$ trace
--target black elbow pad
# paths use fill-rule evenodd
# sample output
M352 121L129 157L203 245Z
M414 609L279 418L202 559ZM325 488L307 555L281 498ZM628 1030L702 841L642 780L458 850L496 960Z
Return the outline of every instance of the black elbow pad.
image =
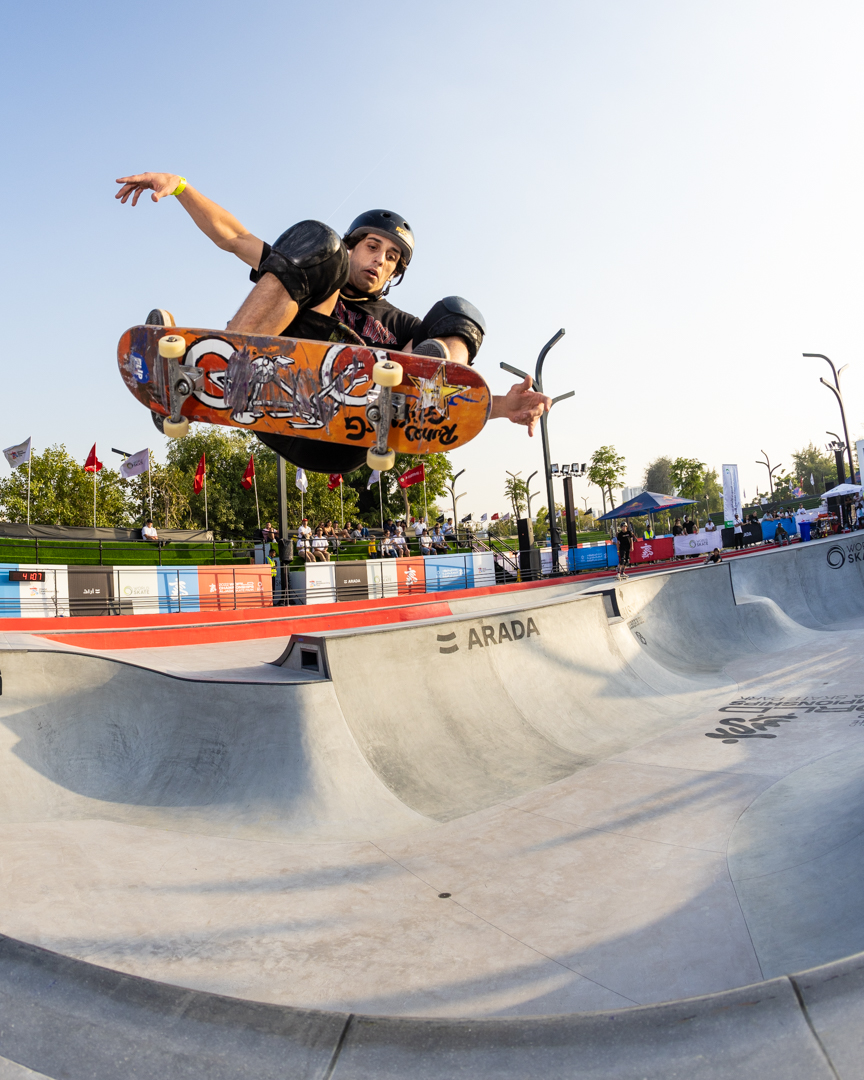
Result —
M348 279L349 266L347 249L336 232L323 223L312 220L296 223L279 237L258 269L258 279L266 273L273 273L299 307L314 307L345 285Z
M464 340L468 349L470 359L473 361L482 343L486 328L485 321L479 310L465 299L457 296L449 296L437 302L424 317L420 330L415 339L418 343L429 338L440 338L448 336L459 336Z

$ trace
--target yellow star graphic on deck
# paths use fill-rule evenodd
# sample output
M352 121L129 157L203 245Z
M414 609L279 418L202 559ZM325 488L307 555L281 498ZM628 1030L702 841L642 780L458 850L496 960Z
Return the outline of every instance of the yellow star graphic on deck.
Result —
M445 366L442 362L433 378L417 377L411 376L412 383L418 388L419 394L418 408L421 412L427 409L432 409L441 416L446 418L448 414L449 398L463 391L464 387L449 385L446 381Z

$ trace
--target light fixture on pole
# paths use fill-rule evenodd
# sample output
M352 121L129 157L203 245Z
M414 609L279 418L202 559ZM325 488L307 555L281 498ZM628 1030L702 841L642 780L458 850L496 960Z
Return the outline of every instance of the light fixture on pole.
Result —
M457 543L458 543L457 520L457 511L456 506L459 498L463 497L465 493L461 493L457 496L455 493L455 486L457 479L467 470L463 469L453 477L451 481L446 485L450 491L452 501L453 513L453 524L454 532L457 536Z
M830 390L835 395L840 409L845 439L845 447L848 458L850 473L850 479L854 480L855 473L844 405L840 383L840 377L849 364L837 369L832 361L823 354L810 354L806 353L802 356L809 358L820 358L826 361L831 368L834 380L833 386L820 377L820 382Z
M765 461L756 460L756 463L764 465L768 469L769 479L769 489L772 496L774 495L773 479L773 473L782 467L779 463L773 467L770 464L767 453L763 450L761 452L765 458Z
M553 574L558 573L558 558L560 550L560 535L555 517L554 498L548 436L548 413L544 412L540 419L549 516ZM533 389L539 393L543 393L542 372L544 361L550 350L566 333L562 327L542 348L538 357L532 382ZM499 367L523 379L531 377L525 372L502 362ZM552 399L553 404L575 395L575 391L571 391Z

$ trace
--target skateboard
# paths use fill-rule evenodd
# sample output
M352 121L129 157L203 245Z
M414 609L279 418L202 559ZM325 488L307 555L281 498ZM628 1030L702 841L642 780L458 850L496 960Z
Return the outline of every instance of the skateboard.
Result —
M190 420L368 448L367 464L380 472L392 468L396 453L427 454L453 450L473 439L483 429L491 410L491 393L483 378L470 367L448 361L356 345L161 325L138 325L124 332L118 345L118 365L127 388L161 420L165 435L179 439L188 433Z

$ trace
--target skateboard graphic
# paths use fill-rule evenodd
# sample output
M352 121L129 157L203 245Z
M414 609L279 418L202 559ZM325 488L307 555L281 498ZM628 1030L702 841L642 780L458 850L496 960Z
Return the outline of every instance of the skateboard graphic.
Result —
M372 469L392 469L396 453L426 454L453 450L479 435L489 416L492 396L483 378L471 368L454 362L357 345L159 325L138 325L124 332L118 345L118 364L125 384L135 397L163 420L164 434L177 439L187 434L190 420L369 448L366 461Z

